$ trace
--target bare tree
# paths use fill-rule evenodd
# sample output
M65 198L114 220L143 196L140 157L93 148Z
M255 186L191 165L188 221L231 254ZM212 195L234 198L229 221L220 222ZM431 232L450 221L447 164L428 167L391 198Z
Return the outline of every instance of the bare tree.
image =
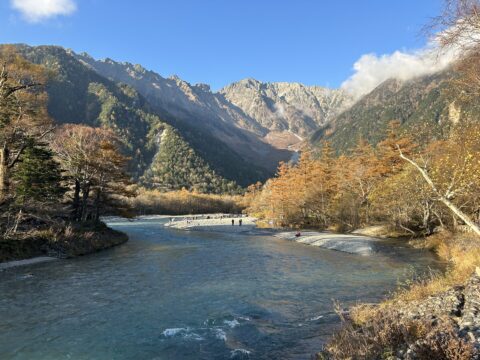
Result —
M455 64L455 68L461 76L455 80L460 87L472 94L477 95L480 91L480 0L446 0L443 12L431 22L427 29L433 36L442 51L454 51L458 57L458 61Z

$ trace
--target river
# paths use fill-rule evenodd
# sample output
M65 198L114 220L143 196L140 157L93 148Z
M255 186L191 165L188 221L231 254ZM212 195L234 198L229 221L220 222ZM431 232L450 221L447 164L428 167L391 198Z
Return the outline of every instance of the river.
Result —
M379 301L395 288L398 280L405 279L413 269L420 272L440 266L431 254L390 242L380 246L373 255L363 256L308 246L266 235L250 235L231 233L191 232L163 228L164 219L152 217L132 221L118 220L109 222L111 226L127 233L131 240L122 246L96 254L70 260L61 260L0 271L0 359L162 359L309 359L338 324L338 318L332 311L332 299L337 299L347 306L359 300L367 302Z

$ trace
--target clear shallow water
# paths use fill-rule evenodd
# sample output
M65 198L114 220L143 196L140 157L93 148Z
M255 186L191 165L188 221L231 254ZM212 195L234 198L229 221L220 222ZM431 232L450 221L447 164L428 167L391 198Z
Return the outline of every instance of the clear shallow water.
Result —
M163 228L159 219L143 219L132 222L116 220L109 225L128 233L131 241L119 247L83 258L39 264L0 272L0 359L253 359L309 359L311 354L319 350L323 340L331 334L339 319L332 313L332 298L350 305L358 300L370 302L379 300L410 272L413 264L421 271L439 266L430 254L392 244L379 246L373 256L360 256L303 245L269 236L176 231Z

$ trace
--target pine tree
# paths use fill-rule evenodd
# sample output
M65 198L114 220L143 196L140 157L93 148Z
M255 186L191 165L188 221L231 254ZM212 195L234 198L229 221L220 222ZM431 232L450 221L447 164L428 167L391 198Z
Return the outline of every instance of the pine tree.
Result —
M59 164L53 158L52 152L48 149L42 146L29 145L24 151L22 160L17 163L14 170L12 178L15 185L16 202L23 205L28 202L52 203L58 201L60 197L64 194L65 190L61 185L62 176Z

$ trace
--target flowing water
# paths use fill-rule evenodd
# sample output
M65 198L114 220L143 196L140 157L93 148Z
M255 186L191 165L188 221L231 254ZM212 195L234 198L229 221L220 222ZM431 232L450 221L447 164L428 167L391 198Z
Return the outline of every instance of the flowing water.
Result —
M332 310L332 299L337 299L348 306L359 300L367 302L379 301L416 267L417 272L439 265L430 254L393 243L382 245L371 256L361 256L304 245L266 235L253 235L178 231L164 228L160 218L144 218L132 222L120 220L112 221L111 226L129 234L130 241L122 246L96 254L71 260L63 260L0 271L0 359L271 359L309 359L339 322Z

